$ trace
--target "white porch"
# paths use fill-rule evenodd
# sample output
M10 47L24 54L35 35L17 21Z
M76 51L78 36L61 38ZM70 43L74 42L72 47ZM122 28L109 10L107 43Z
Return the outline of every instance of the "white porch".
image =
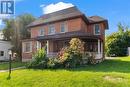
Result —
M98 60L102 59L103 57L103 52L104 54L103 49L103 43L99 38L97 41L97 52L91 52L87 51L89 54L95 56L95 59ZM56 56L58 52L53 52L53 50L54 50L56 46L53 42L54 41L50 41L48 39L46 44L47 48L46 51L47 49L47 53L48 57Z

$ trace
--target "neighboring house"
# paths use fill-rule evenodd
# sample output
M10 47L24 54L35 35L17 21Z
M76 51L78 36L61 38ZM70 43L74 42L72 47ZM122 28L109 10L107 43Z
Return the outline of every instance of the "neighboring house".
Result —
M91 52L95 53L95 59L100 60L102 60L104 57L104 52L105 30L108 29L108 21L105 19L101 17L97 16L87 17L75 7L71 7L71 8L64 9L59 11L47 14L44 15L39 18L30 24L28 26L31 32L31 37L32 38L23 40L22 45L23 50L22 53L22 61L26 61L31 60L33 53L35 53L37 50L38 49L46 46L47 48L47 55L50 56L56 55L60 50L62 48L68 45L69 45L69 41L74 37L79 38L85 42L85 43L84 47L86 52Z
M4 38L2 30L0 30L0 40L4 40L2 39Z
M0 31L0 61L4 61L9 59L9 57L8 50L11 49L12 46L10 42L8 41L4 41L3 38L3 34L1 30Z

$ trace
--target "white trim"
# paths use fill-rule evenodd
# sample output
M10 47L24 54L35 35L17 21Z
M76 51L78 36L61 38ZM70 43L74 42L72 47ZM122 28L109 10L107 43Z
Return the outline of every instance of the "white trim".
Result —
M44 27L43 29L42 27L40 30L39 28L38 35L39 36L46 36L45 35L45 31ZM44 34L42 35L41 34L41 30L43 30L44 32Z
M52 35L56 33L55 26L55 24L52 24L48 26L48 35ZM50 26L54 26L54 32L53 33L49 33L50 29Z
M24 42L23 45L22 49L23 47L23 53L31 53L32 51L32 42L30 41L28 42ZM30 51L25 51L25 44L28 44L26 43L30 43Z
M0 57L4 57L5 56L5 52L2 50L0 50L0 55ZM3 52L3 55L1 55L2 54Z
M130 56L130 47L128 47L128 56Z
M61 22L60 25L60 33L63 33L68 32L68 26L67 21L63 21L65 22ZM65 31L63 32L61 32L61 24L65 24Z
M47 39L47 54L49 54L49 41Z
M94 24L93 29L94 33L93 31L94 35L101 35L101 28L100 24ZM95 26L98 25L99 25L99 34L96 34L95 31Z
M36 42L36 48L37 50L41 48L41 42L37 41Z
M101 53L103 53L103 42L101 42Z
M100 40L98 38L98 54L102 53L100 51Z

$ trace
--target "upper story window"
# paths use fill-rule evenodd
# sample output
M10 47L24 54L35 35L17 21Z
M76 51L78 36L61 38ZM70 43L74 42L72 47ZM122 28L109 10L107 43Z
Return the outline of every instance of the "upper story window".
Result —
M49 27L49 31L48 34L55 34L55 26L54 25L50 25Z
M67 30L67 23L66 22L62 22L60 26L60 32L66 32Z
M44 29L40 29L39 31L39 35L42 36L46 35L45 34L45 33Z
M94 34L96 35L100 35L100 25L99 24L95 24L94 27Z
M25 42L23 46L23 52L32 52L32 43L30 42Z

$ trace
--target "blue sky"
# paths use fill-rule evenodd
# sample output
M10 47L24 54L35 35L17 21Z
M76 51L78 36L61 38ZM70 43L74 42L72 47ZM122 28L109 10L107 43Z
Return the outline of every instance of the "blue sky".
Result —
M116 32L117 30L117 24L120 22L126 25L129 25L130 27L130 0L16 0L16 4L15 11L16 15L19 15L23 13L30 13L35 16L38 17L43 14L42 9L40 6L42 5L46 6L53 3L55 4L59 2L70 3L71 3L76 6L84 13L87 15L85 16L90 16L97 15L101 16L107 19L108 19L109 23L109 30L106 31L107 34L109 34L113 32Z

